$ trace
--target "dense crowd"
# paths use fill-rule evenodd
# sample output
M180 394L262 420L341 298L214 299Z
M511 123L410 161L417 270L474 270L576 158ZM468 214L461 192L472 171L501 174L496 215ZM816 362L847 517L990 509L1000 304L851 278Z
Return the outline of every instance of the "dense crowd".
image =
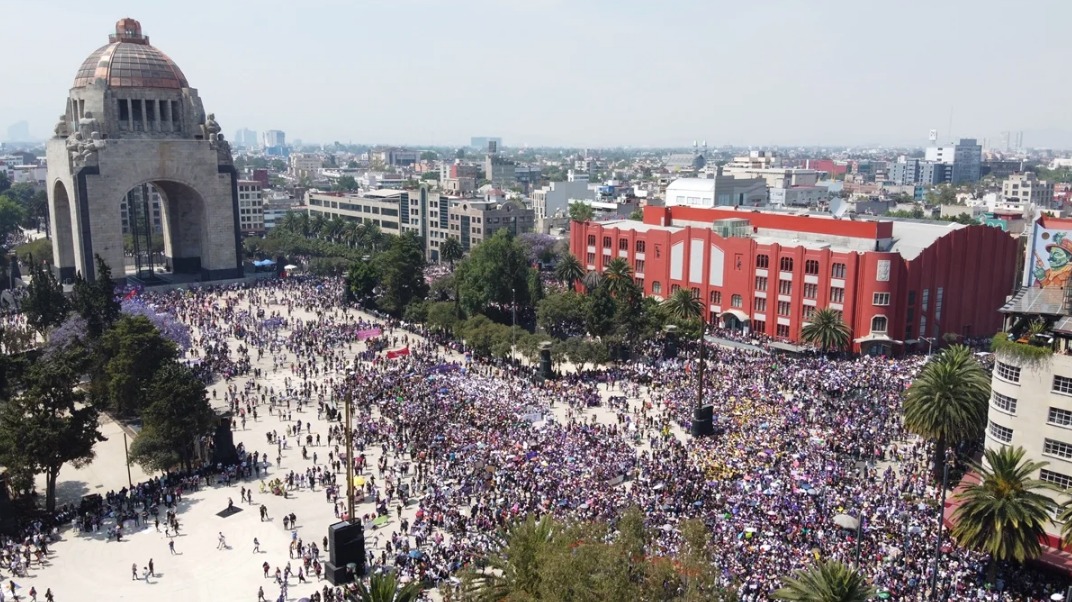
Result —
M695 441L684 435L695 399L695 353L665 360L660 345L649 342L638 359L612 368L575 373L556 381L538 382L530 369L480 364L463 355L464 345L342 307L339 281L287 279L244 288L146 293L147 301L192 325L196 337L190 359L228 380L224 402L240 419L258 412L275 416L282 423L273 445L302 449L302 464L281 479L289 490L314 490L341 515L345 510L345 461L353 461L362 481L359 497L375 510L364 514L370 568L395 570L402 580L452 587L458 571L488 553L500 528L524 514L550 514L570 520L615 520L626 506L640 506L655 534L650 553L673 554L682 544L677 526L686 518L700 517L712 531L712 554L723 586L736 589L743 600L766 600L782 577L820 558L857 559L876 587L898 600L931 600L929 585L934 574L939 494L929 478L927 445L906 435L900 423L900 397L927 358L834 360L709 347L704 399L713 406L719 435ZM937 565L937 595L959 600L1045 600L1061 586L1035 571L1005 571L1006 580L986 583L986 558L946 544ZM355 457L346 459L339 420L345 398L353 398ZM314 542L298 542L292 553L319 576L319 549ZM307 414L293 414L303 406L329 425L323 446ZM834 523L839 514L864 519L859 534ZM262 384L265 368L287 374L282 386ZM383 351L405 346L410 354L389 361ZM329 599L337 594L326 587L319 597Z

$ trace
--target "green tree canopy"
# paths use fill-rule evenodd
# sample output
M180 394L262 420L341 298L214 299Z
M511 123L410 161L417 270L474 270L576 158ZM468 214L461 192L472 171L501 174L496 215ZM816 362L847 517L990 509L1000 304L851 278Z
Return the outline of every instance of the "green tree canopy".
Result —
M355 177L348 175L344 175L339 178L336 184L336 189L344 191L356 191L359 187Z
M169 361L157 371L146 391L147 405L142 412L143 428L130 447L130 460L150 471L164 471L180 466L187 470L192 468L195 442L199 437L213 433L217 417L208 400L205 386L190 369L174 361Z
M934 470L936 479L940 474L947 447L980 437L986 424L990 391L990 377L975 358L971 349L962 345L955 345L945 349L927 364L907 390L903 406L904 424L909 431L935 442Z
M178 357L178 350L175 344L162 335L145 316L122 316L101 338L98 350L103 363L95 374L91 389L92 400L100 407L108 408L122 416L132 416L140 414L148 400L147 390L151 385L157 372L164 366Z
M96 339L117 320L120 314L120 304L116 296L115 285L112 279L110 268L99 255L96 255L96 279L89 283L79 275L75 282L72 299L73 308L86 320L90 338Z
M70 310L70 306L61 286L50 269L46 266L36 262L30 257L30 271L31 281L20 307L25 315L30 326L43 336L49 331L62 323L66 318Z
M1019 447L1002 446L996 449L985 449L982 463L973 463L973 468L980 478L979 482L969 485L955 497L963 503L954 511L952 536L964 547L989 554L993 561L1015 561L1021 563L1038 557L1041 551L1040 541L1050 520L1050 514L1056 506L1055 502L1041 492L1055 489L1052 485L1030 476L1049 463L1025 460L1025 450Z
M455 261L459 260L464 256L464 251L460 241L455 236L450 236L440 244L439 250L440 260L449 262L451 269L454 270Z
M27 214L23 207L14 198L10 196L11 190L3 194L0 194L0 240L18 231L19 227L25 220Z
M851 337L851 332L847 325L842 321L840 312L829 308L824 308L816 311L808 323L804 325L801 331L801 340L819 346L824 353L843 349L849 344Z
M571 220L577 222L588 222L594 220L594 209L590 204L582 202L574 202L569 205L568 212Z
M44 357L32 366L28 373L23 393L0 408L0 460L25 488L26 479L44 473L46 481L46 510L53 511L56 505L56 485L60 469L68 461L78 468L88 463L94 458L93 446L104 439L98 429L98 413L95 407L83 403L83 393L78 387L80 376L76 361L65 353L58 352Z
M558 280L568 287L572 287L585 276L585 271L583 266L576 256L568 252L559 261L555 267L555 275Z
M379 283L379 274L375 262L354 262L347 272L344 280L345 290L348 300L353 301L363 300L372 296Z
M808 568L797 572L791 577L784 579L786 586L772 594L775 599L797 602L867 602L876 594L875 590L869 586L866 579L862 573L842 563L835 561L820 561Z
M428 285L424 276L425 258L421 239L411 232L407 232L393 239L389 248L378 256L377 266L382 290L379 300L379 306L385 311L399 317L405 308L411 301L424 299L428 291Z
M468 258L459 266L456 274L462 305L469 314L483 313L492 303L507 307L514 302L523 307L531 305L529 285L529 273L531 269L526 260L524 250L507 229L500 229L491 237L471 250Z

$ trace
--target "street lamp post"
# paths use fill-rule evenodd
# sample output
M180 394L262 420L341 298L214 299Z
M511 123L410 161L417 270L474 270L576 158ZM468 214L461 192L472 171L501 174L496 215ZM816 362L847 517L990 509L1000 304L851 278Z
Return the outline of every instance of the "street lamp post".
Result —
M355 499L353 469L354 465L351 412L351 408L353 397L353 383L354 371L347 371L348 380L344 401L345 405L344 412L345 425L344 429L346 440L345 444L347 464L346 462L347 496L347 521L352 523L354 520L354 497Z
M935 547L934 560L934 568L931 578L931 600L937 600L937 579L941 554L942 540L944 528L944 511L946 503L949 469L953 459L953 454L951 450L947 448L943 464L943 474L941 488L941 503L939 507L938 518L938 529Z

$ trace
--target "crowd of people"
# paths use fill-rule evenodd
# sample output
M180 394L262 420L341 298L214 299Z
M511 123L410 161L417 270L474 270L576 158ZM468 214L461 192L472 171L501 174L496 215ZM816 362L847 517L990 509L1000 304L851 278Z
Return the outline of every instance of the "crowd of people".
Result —
M987 558L947 543L935 559L939 494L928 473L928 445L906 434L900 422L901 397L926 357L838 359L709 347L703 397L713 408L718 435L694 440L686 435L696 397L696 354L686 346L678 358L664 358L661 346L650 342L633 361L607 368L566 374L559 380L541 382L530 369L482 364L465 355L463 344L344 306L338 280L284 279L251 285L144 294L146 301L188 323L196 335L188 357L224 381L215 401L241 418L272 415L282 424L269 442L278 462L284 449L301 450L301 459L275 475L290 493L322 496L338 516L345 516L345 461L356 465L370 571L393 570L403 582L418 581L430 587L456 587L458 573L492 551L501 528L528 514L614 522L626 507L640 507L653 531L650 554L675 554L682 546L679 523L698 517L711 529L711 554L722 586L735 590L743 601L766 600L786 576L818 559L834 558L859 565L876 587L894 600L931 600L931 582L946 600L1045 600L1062 586L1060 581L1033 570L1006 571L1004 579L986 582ZM344 399L353 401L354 458L346 457L341 419ZM307 542L295 551L319 578L320 549ZM858 532L834 521L843 514L863 521ZM318 584L317 595L328 601L340 592ZM409 352L389 360L385 351L403 347Z

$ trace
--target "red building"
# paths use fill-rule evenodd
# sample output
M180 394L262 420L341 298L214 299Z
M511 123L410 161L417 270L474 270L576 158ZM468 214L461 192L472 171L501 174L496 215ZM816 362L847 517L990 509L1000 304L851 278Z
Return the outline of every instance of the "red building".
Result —
M898 354L909 348L926 349L929 343L950 332L965 337L988 336L1000 329L999 309L1016 287L1017 245L1014 239L997 228L937 222L838 219L828 215L803 215L749 209L645 206L644 221L622 220L571 225L570 251L590 270L602 271L613 257L626 257L646 295L664 298L679 288L688 288L705 301L712 318L732 328L746 328L782 341L799 342L801 328L818 308L838 310L852 331L854 352Z

